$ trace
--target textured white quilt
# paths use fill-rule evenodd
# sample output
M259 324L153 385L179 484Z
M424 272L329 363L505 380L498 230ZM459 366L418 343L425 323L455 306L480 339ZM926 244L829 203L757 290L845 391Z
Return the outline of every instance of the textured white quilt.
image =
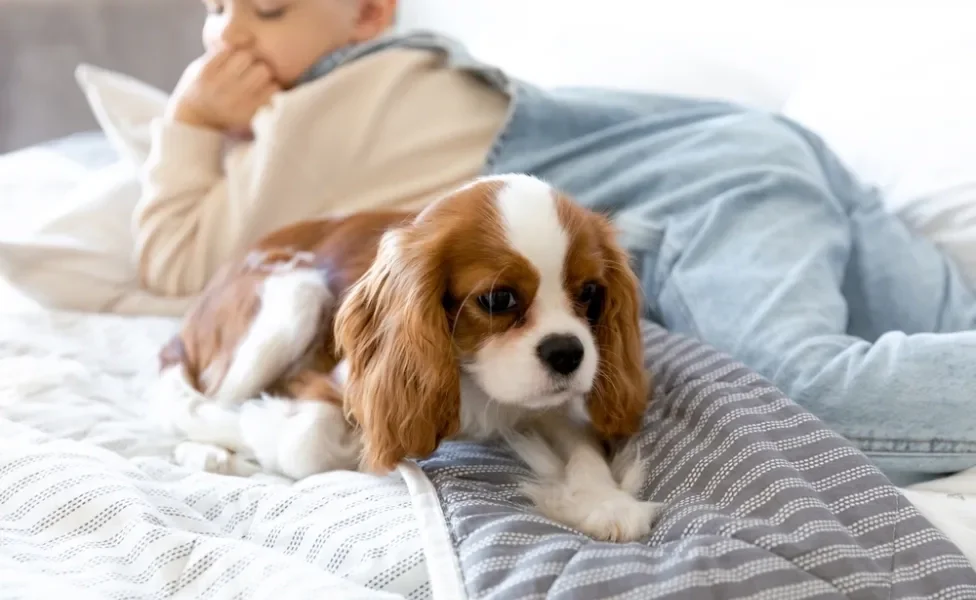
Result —
M54 598L57 592L71 592L75 598L101 597L325 597L340 598L385 597L427 598L430 594L427 569L410 493L399 475L382 478L347 472L327 473L296 484L271 478L240 479L176 468L168 459L175 441L158 432L151 421L144 391L153 374L158 344L174 330L168 320L38 313L0 316L0 582L0 597Z
M155 375L157 349L177 328L175 320L50 312L41 309L0 282L0 598L54 598L68 593L72 599L103 598L429 598L431 587L418 518L410 491L399 473L383 478L347 472L328 473L297 483L271 478L239 479L178 468L169 460L175 441L153 425L145 391ZM64 193L87 174L89 168L50 149L39 148L0 157L0 227L31 227L31 221L63 201Z

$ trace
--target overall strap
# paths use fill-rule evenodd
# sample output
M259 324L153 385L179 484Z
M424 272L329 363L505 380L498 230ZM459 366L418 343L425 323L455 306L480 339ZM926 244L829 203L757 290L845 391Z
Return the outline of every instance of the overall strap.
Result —
M339 67L358 58L391 48L408 48L434 51L444 56L448 66L472 72L503 91L510 92L512 82L500 69L482 62L472 56L461 42L444 35L427 31L413 31L385 35L369 42L345 46L326 55L299 79L299 84L315 80L327 75Z

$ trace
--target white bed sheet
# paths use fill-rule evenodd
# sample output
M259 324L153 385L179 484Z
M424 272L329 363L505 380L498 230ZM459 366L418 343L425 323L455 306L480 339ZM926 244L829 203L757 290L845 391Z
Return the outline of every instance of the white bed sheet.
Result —
M976 565L976 468L952 476L925 483L913 485L903 490L908 499L937 527L941 529L960 549L970 562Z
M186 470L169 460L177 440L163 433L152 421L146 391L155 376L157 349L177 328L176 320L45 311L4 284L0 288L0 582L0 598L50 598L67 591L76 598L233 597L427 598L432 596L424 545L414 498L400 473L383 478L348 472L328 473L296 483L270 477L243 479ZM53 149L36 148L0 158L0 227L21 227L41 214L37 207L56 207L67 191L90 172L90 168Z
M333 593L333 597L451 598L463 596L449 543L437 529L443 525L433 491L417 468L382 478L345 472L324 474L296 484L272 478L241 479L184 470L169 461L175 441L158 430L150 418L145 391L155 374L156 351L176 328L175 320L47 312L0 282L0 580L5 581L0 596L49 597L68 590L78 598L111 596L296 597ZM90 172L90 167L50 150L35 149L0 157L0 227L20 227L38 217L37 206L55 207L66 191ZM976 564L976 469L969 472L905 489L906 496Z
M172 465L170 458L176 440L162 433L153 423L145 391L154 376L156 351L177 324L166 320L38 312L0 315L0 577L3 597L23 585L31 597L52 597L55 590L107 596L248 597L312 597L331 591L341 598L366 597L426 598L430 593L423 545L410 492L398 473L384 478L349 472L328 473L294 483L270 477L243 479L192 471Z
M0 238L7 238L25 231L34 231L42 224L47 215L56 214L66 205L69 192L101 165L100 159L85 163L52 146L35 146L0 156ZM37 310L36 303L14 289L0 276L0 310L7 312L14 311Z

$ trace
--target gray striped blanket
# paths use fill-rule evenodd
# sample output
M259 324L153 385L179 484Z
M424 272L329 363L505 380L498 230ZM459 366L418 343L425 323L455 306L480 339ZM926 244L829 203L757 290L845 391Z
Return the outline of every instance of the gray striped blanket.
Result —
M700 343L650 326L646 327L647 364L656 377L656 402L647 416L640 447L651 465L642 495L668 505L648 540L627 545L597 542L539 516L518 491L514 477L528 473L505 449L452 443L422 465L437 490L468 596L506 600L537 598L579 599L634 598L908 599L913 598L976 598L976 573L954 545L926 521L862 454L780 393L757 374Z

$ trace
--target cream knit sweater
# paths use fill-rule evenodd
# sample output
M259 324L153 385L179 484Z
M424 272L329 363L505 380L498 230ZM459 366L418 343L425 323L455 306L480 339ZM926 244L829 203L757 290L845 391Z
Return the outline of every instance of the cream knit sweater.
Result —
M139 268L144 286L159 295L197 294L220 265L260 237L288 223L304 219L373 209L417 208L478 174L508 111L508 97L467 73L443 67L439 56L428 51L398 48L386 50L351 62L323 78L277 95L253 120L254 141L231 143L220 133L165 120L153 122L152 151L143 173L143 194L134 217Z

